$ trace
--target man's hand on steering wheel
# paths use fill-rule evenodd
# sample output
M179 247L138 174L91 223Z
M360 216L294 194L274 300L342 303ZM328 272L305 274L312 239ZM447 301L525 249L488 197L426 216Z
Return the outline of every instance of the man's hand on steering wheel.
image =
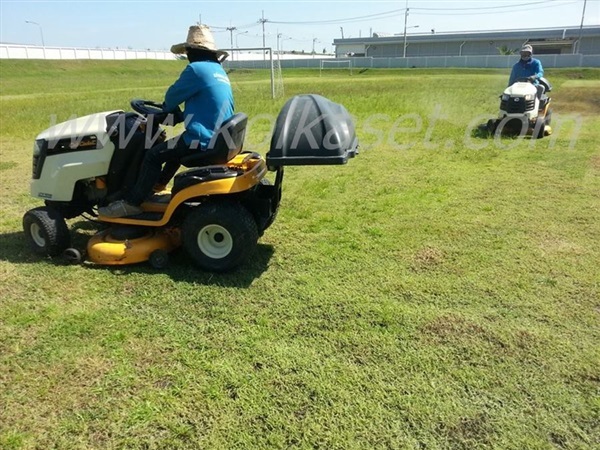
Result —
M173 120L172 119L173 125L176 125L183 122L184 122L184 116L183 112L179 106L177 106L175 110L169 112L168 114L172 114ZM163 111L166 111L165 105L164 101L162 105Z

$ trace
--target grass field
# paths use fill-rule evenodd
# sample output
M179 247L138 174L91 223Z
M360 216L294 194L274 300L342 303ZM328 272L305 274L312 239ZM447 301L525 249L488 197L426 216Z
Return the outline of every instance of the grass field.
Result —
M221 275L197 271L183 252L173 255L171 267L159 272L143 265L115 269L90 265L70 266L31 255L20 226L24 212L42 203L29 196L32 140L52 121L105 110L126 109L134 96L158 100L183 67L183 62L35 62L1 60L0 65L0 162L2 214L0 218L0 449L248 449L253 448L394 449L591 449L600 447L600 69L547 70L553 89L555 134L545 139L491 139L475 129L496 111L509 74L500 70L405 70L329 71L319 78L317 70L284 71L286 98L271 100L266 72L231 71L238 110L251 116L246 148L267 153L271 124L287 97L301 93L318 93L345 105L356 121L362 154L343 167L288 167L280 212L250 261L234 273ZM93 227L77 219L71 221L75 243L82 246Z

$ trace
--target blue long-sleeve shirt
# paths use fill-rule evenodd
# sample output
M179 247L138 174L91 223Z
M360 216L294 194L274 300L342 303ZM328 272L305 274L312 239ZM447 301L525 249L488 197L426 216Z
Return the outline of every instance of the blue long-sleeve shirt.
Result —
M536 76L535 84L537 84L539 78L543 77L544 73L543 68L541 63L538 59L532 58L528 61L524 61L521 59L513 66L509 80L508 86L513 84L520 78L527 78L534 75Z
M223 122L232 116L234 111L234 104L231 86L227 75L219 63L210 61L196 61L188 64L181 74L179 78L167 91L165 95L164 106L166 111L172 111L179 105L185 102L184 113L186 130L183 134L183 138L187 146L199 142L202 148L206 149L213 135Z

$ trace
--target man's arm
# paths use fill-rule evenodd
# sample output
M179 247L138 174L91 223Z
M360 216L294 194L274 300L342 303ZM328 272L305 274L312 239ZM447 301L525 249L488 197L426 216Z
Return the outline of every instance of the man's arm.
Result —
M165 95L164 107L167 112L172 111L179 105L197 93L200 89L197 76L192 68L188 65L181 74L178 80L174 84L170 86Z
M536 60L534 70L535 68L535 75L537 79L542 78L544 74L544 71L541 62L538 60Z
M516 71L517 73L517 65L513 65L509 79L508 87L515 83L517 76Z

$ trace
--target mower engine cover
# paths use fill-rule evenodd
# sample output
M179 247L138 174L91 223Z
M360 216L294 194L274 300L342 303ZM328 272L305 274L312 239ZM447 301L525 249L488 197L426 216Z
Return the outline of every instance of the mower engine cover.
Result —
M270 149L266 156L267 166L276 167L288 165L323 165L344 164L358 153L358 140L356 136L354 124L347 110L341 105L333 102L324 97L313 94L294 96L285 104L278 116L271 142Z

